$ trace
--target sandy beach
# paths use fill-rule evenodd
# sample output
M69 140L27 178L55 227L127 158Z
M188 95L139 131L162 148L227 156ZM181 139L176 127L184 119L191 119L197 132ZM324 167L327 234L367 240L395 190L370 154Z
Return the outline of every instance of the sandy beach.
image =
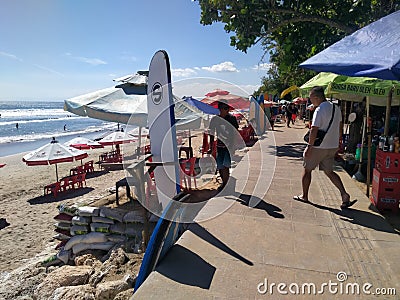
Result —
M0 252L2 256L0 263L0 272L9 272L23 265L47 248L54 248L58 241L54 239L54 218L58 213L57 206L62 203L71 205L77 203L89 205L107 197L115 200L115 193L111 193L109 189L115 188L115 182L125 177L125 170L119 170L106 172L99 170L99 166L95 164L95 172L86 179L86 188L72 192L68 191L64 194L60 194L56 199L51 195L43 196L43 187L55 181L55 165L41 166L27 166L22 160L24 153L13 155L0 158L0 162L7 165L0 169L0 218L4 218L9 225L0 229ZM59 178L69 175L69 170L75 166L80 165L80 160L75 162L58 164L58 170ZM88 150L89 157L83 160L83 164L89 160L98 161L99 154L111 150L111 145L104 148ZM199 156L198 150L202 141L202 133L194 133L195 137L191 140L195 156ZM188 141L185 137L182 141L187 145ZM120 189L122 196L125 189Z
M54 234L54 217L58 214L57 206L62 203L70 204L79 203L90 204L97 200L111 195L107 188L115 187L115 182L126 176L123 170L108 172L100 171L96 165L94 174L89 176L86 181L87 187L73 192L68 191L64 194L59 195L56 200L50 195L43 197L43 187L55 181L55 166L28 166L22 161L23 154L1 157L0 161L7 165L0 169L0 218L5 218L9 225L0 230L0 252L2 256L0 263L0 272L8 272L22 265L47 247L58 244L53 238ZM69 170L75 166L79 165L80 161L58 164L58 173L60 178L69 175ZM98 161L98 153L112 149L110 148L88 150L89 156L83 162L90 160Z

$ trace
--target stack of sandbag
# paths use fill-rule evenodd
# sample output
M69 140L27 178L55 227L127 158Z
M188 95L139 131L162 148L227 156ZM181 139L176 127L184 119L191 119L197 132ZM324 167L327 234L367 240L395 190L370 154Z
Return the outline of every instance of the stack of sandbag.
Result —
M59 214L53 218L58 222L54 223L56 235L52 237L54 238L60 241L60 242L56 247L56 249L59 249L66 244L66 242L70 239L71 235L72 220L77 211L77 208L73 206L69 207L64 205L60 205L58 208L59 210Z
M62 241L62 245L57 246L61 249L57 256L57 258L66 263L73 256L84 250L109 250L117 243L125 242L128 240L134 240L136 244L141 242L144 219L143 210L127 212L117 208L115 209L107 207L92 207L88 206L78 207L68 207L64 205L60 209L60 214L56 217L58 221L58 226L62 227L63 232L58 231L58 238Z

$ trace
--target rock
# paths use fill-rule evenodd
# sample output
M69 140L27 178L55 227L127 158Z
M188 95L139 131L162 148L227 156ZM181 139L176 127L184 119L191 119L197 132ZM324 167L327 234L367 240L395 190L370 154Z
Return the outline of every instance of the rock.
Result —
M95 300L95 294L96 292L94 288L89 285L80 285L78 286L74 286L60 287L55 290L52 295L49 299L54 300L71 300L80 299L91 300Z
M113 300L130 300L132 298L133 294L133 289L128 289L128 290L121 292L116 295Z
M88 266L63 266L49 274L38 287L34 290L34 296L38 299L45 299L49 298L56 289L60 287L82 285L87 283L92 272L92 268Z
M101 262L97 259L95 255L91 254L85 254L83 255L77 256L74 261L76 266L81 266L85 265L88 266L99 267L101 266Z
M126 255L125 251L121 248L117 248L112 250L110 255L108 259L104 262L104 265L107 266L114 265L118 267L126 263L129 259Z
M122 280L119 280L115 281L111 281L98 284L96 290L96 299L99 300L105 300L114 299L114 297L118 294L131 288L131 286L126 282Z

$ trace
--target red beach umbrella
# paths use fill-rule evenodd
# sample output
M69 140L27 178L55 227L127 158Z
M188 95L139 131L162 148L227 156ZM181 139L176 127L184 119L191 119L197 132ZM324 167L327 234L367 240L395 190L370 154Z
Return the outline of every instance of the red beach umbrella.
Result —
M56 178L58 182L58 174L57 165L58 163L67 162L77 161L85 158L89 155L86 152L70 147L65 146L59 143L54 138L50 143L43 146L38 149L31 152L25 155L22 160L29 166L44 165L50 165L55 164L56 168Z
M83 137L76 137L65 143L64 144L64 145L78 149L83 150L81 149L85 149L104 148L102 147L104 146L99 143L90 139Z
M107 135L100 140L99 141L100 144L104 146L109 145L114 145L126 143L129 143L133 141L137 140L137 138L135 138L129 134L124 133L126 132L117 131L115 132L113 132Z

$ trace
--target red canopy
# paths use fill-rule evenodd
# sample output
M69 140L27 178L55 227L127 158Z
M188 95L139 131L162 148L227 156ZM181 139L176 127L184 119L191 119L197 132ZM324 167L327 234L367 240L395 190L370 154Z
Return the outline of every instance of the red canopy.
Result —
M224 95L218 95L210 97L203 98L201 101L210 105L217 108L218 106L218 102L223 102L235 109L242 110L248 110L250 106L250 101L247 99L243 97L231 94L228 94Z
M224 90L218 89L215 90L206 94L205 96L208 97L213 97L219 95L228 95L229 93L229 92Z

